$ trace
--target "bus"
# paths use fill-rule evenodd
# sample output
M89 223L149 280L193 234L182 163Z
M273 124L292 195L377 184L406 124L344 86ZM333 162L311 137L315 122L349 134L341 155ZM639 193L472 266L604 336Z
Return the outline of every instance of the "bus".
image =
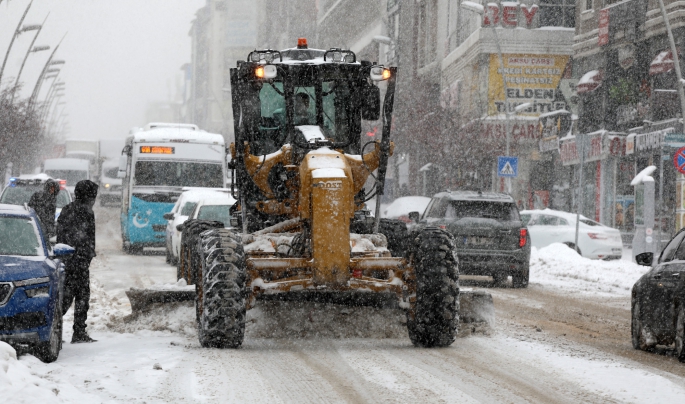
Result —
M135 131L127 138L120 159L118 176L122 179L122 198L120 219L124 252L133 254L141 253L144 247L164 247L167 220L163 218L164 214L170 212L184 187L217 188L225 188L227 181L227 154L223 136L209 133L199 129L197 125L150 123L143 129Z

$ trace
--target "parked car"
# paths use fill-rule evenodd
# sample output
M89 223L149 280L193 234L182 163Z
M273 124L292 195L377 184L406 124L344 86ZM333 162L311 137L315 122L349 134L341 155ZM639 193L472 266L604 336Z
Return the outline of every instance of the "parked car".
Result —
M579 227L578 245L575 246L576 214L548 209L542 210L526 210L521 212L521 217L529 230L532 246L538 248L545 247L553 243L562 243L577 251L581 256L594 259L621 259L623 250L620 231L589 219L581 215Z
M504 284L512 275L513 286L519 288L527 287L529 278L530 244L528 230L520 218L518 209L513 199L508 195L490 192L462 191L447 191L434 195L421 218L418 228L425 226L436 226L444 229L454 235L459 261L460 274L491 276L496 284ZM417 213L412 213L413 218Z
M179 255L181 238L181 231L177 230L177 226L185 222L193 211L198 202L206 195L216 193L229 193L228 189L220 188L183 188L183 191L170 212L166 213L163 218L167 220L165 233L166 243L166 260L168 264L176 265Z
M116 204L121 203L122 195L122 179L118 177L119 161L109 160L102 163L101 174L99 179L100 185L98 196L100 200L100 205L104 206L108 204Z
M57 244L53 249L47 242L38 223L38 217L32 209L21 206L0 204L0 340L15 345L26 346L36 357L45 362L52 362L57 359L62 345L62 303L64 279L64 266L57 258L73 254L74 249L64 244Z
M12 177L0 195L0 204L22 205L29 203L32 195L36 192L43 191L45 182L52 178L43 172L39 174L23 175L16 177ZM56 179L60 185L60 191L57 196L56 203L56 210L55 219L56 221L63 207L72 202L71 194L66 189L66 180L60 179Z
M400 197L396 199L389 205L381 211L381 218L397 219L407 223L412 223L412 221L409 217L409 212L419 212L419 214L423 214L423 213L430 202L432 198L421 196L407 196L403 197Z
M631 336L632 344L635 349L646 350L658 345L669 345L675 343L676 356L681 362L685 362L685 241L685 229L681 229L671 240L656 258L652 252L639 253L635 258L638 264L652 267L633 286L631 296Z

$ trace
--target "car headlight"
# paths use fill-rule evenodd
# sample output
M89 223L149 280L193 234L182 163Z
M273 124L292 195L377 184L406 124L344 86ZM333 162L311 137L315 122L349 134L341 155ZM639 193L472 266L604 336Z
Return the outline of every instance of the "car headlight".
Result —
M14 281L13 283L15 287L20 287L34 285L38 284L47 283L49 282L49 277L43 277L39 278L33 278L20 281Z
M25 290L25 294L30 298L38 297L42 297L49 296L49 286L41 286L43 287L39 287Z
M109 183L105 183L107 184L104 184L104 188L105 188L109 189L111 185Z

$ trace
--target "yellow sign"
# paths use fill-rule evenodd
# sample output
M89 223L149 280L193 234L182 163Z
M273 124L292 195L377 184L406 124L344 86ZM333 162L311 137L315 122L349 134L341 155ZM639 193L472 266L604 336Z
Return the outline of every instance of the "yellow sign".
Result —
M504 71L501 70L499 54L491 54L489 68L488 103L488 115L497 115L505 113L505 99L508 101L509 111L513 113L515 107L530 102L530 107L519 113L521 115L537 116L541 114L565 108L565 103L558 87L570 56L557 55L504 54L503 59ZM506 81L508 93L504 96L503 73Z
M154 146L141 146L140 149L140 153L147 154L147 153L156 154L174 154L174 147Z

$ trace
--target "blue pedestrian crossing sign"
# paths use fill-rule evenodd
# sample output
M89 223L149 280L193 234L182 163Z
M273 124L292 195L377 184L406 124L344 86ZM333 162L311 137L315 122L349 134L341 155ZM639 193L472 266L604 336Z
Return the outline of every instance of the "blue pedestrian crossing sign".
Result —
M498 156L498 177L518 177L518 157Z

